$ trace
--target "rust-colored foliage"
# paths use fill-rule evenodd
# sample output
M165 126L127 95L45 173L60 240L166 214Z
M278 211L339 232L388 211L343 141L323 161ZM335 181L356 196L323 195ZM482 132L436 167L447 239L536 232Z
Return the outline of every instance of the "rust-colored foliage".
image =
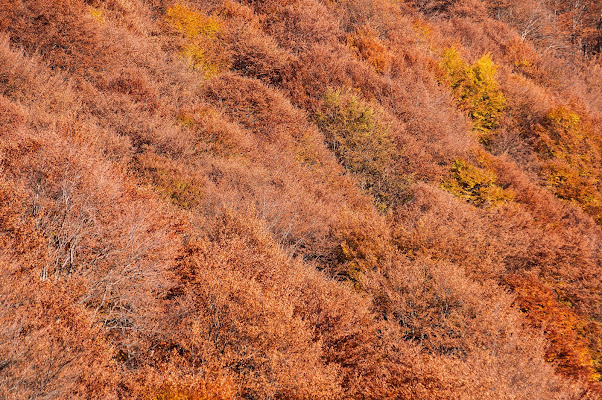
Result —
M601 77L594 1L566 4L538 1L240 0L182 1L154 0L0 0L0 398L293 399L597 399L601 396L602 312L602 260L600 136L602 124Z
M564 373L577 378L594 381L600 381L600 368L598 362L593 359L591 351L587 346L583 336L585 328L585 321L575 314L568 305L561 303L553 291L546 287L534 277L515 275L511 275L506 278L507 282L517 295L517 302L521 310L528 314L530 320L536 327L544 330L550 341L550 345L546 351L547 360L558 363L558 369Z
M384 73L390 67L391 55L385 44L379 37L378 31L368 25L356 28L354 34L348 36L348 45L362 58L370 64L380 73Z

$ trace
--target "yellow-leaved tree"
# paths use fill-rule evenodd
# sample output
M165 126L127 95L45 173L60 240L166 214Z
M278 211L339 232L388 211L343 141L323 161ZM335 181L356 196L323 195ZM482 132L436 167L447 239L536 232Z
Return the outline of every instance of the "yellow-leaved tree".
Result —
M342 165L359 178L362 188L372 195L380 209L384 211L391 206L404 200L407 195L405 191L408 177L402 175L397 167L400 156L390 126L387 122L383 112L361 99L358 93L351 90L329 90L325 93L322 106L315 114L315 121L324 135L329 148L333 151Z
M467 111L473 123L473 130L478 133L481 140L486 142L488 132L498 126L506 100L496 81L497 68L488 52L471 65L465 62L456 48L451 47L444 50L440 64L442 79L451 88L460 108Z

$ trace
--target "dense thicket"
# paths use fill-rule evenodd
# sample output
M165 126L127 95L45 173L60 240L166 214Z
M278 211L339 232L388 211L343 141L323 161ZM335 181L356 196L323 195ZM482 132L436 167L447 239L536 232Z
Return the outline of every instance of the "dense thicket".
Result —
M597 1L387 0L3 0L0 11L0 398L301 399L601 399L602 393L602 83L600 6Z

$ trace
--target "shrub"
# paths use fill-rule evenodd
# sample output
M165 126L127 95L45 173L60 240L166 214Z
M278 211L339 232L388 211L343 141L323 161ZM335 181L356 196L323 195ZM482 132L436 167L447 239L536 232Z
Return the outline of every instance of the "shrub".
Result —
M519 72L528 76L533 76L537 71L540 63L540 59L533 47L523 40L517 38L508 42L505 46L505 54L506 58L513 67L515 71Z
M546 186L552 190L556 196L562 199L576 202L599 223L602 221L602 195L600 191L600 172L596 167L597 162L600 158L600 145L594 137L590 134L588 126L579 114L566 106L561 106L553 108L544 115L540 123L534 129L536 137L534 143L534 147L542 162L541 174Z
M181 52L182 57L188 60L190 67L196 71L202 71L206 77L211 77L228 68L229 60L226 54L216 41L218 35L222 29L222 23L215 17L211 16L207 16L200 12L183 5L178 4L166 10L166 21L176 30L185 36L185 43L182 47Z
M467 111L473 122L473 130L479 133L481 140L487 141L487 132L498 127L500 118L506 102L505 98L498 86L496 78L497 69L489 54L485 54L472 65L468 65L461 57L459 53L453 46L443 52L440 68L443 75L443 79L451 88L460 108Z
M96 22L100 23L104 23L105 21L103 14L101 9L93 7L90 7L89 11L91 16Z
M424 20L416 19L412 25L414 31L419 39L420 40L429 44L432 40L433 28L429 23Z
M588 317L599 319L599 257L600 235L580 213L536 192L527 173L519 176L537 200L491 210L480 210L425 182L407 207L383 217L353 183L358 180L382 208L404 196L401 157L431 182L463 153L467 145L462 118L425 70L432 62L424 40L438 41L452 23L432 18L433 33L417 40L411 30L412 11L391 0L289 1L236 1L132 0L0 0L0 25L9 31L0 42L0 126L7 125L0 141L0 243L0 371L0 397L123 398L371 399L578 398L556 384L528 330L511 310L509 297L488 281L483 286L473 282L512 269L549 268L582 292L567 294ZM199 88L199 77L173 59L183 54L195 69L209 76L226 68L230 49L235 73L226 73ZM472 159L468 163L489 189L501 183L486 164ZM363 94L339 91L336 101L322 97L327 85L362 87ZM390 234L398 223L409 246L392 247ZM99 25L89 14L89 4L102 9L109 24ZM391 74L380 76L377 69L387 73L386 50L397 52ZM348 282L334 282L328 268L342 270ZM348 33L365 41L350 50L345 41ZM400 118L391 123L376 101ZM388 38L358 28L368 23ZM321 121L323 130L308 126L307 118ZM499 162L494 168L517 187ZM470 170L458 168L459 183ZM405 248L417 249L403 261ZM477 0L459 1L465 9Z
M577 113L564 106L552 108L544 117L542 124L546 132L540 132L540 138L543 142L543 144L554 157L561 158L566 158L581 150L581 152L588 149L578 147L586 137L584 127L582 123L581 118Z
M396 168L396 164L400 156L389 125L386 121L383 113L360 98L358 93L348 89L346 90L327 90L324 96L322 107L315 113L315 120L319 128L324 134L328 146L335 154L340 163L349 171L359 177L363 189L374 196L377 204L383 211L391 206L404 201L406 195L405 188L408 177L404 177Z
M451 170L451 177L444 182L442 186L453 194L468 201L473 204L480 206L485 205L495 205L513 200L515 195L513 191L508 189L503 188L497 184L497 175L492 169L486 168L482 168L462 159L457 159L452 163Z
M142 178L150 184L161 195L175 205L184 209L189 209L199 204L204 195L202 188L203 184L187 174L166 158L150 154L138 156L136 160L139 168L139 172Z
M192 133L195 144L194 149L199 152L209 151L224 157L229 157L235 154L240 154L244 148L251 146L251 144L240 127L228 121L228 117L224 115L214 108L204 105L200 105L180 110L176 118L178 123L183 129Z
M221 28L221 24L216 18L207 16L186 6L177 3L175 6L167 9L167 21L176 29L185 35L189 39L194 39L200 36L211 38L215 38L220 30Z
M354 34L348 35L347 40L349 47L355 51L355 53L375 68L377 72L384 73L389 67L392 57L386 46L379 37L378 32L368 25L356 28Z
M549 346L546 352L546 360L557 363L557 369L570 376L579 377L593 381L600 380L600 373L599 368L586 344L583 334L586 322L569 307L561 302L550 289L543 285L537 278L531 276L511 275L505 278L506 282L516 292L518 305L522 311L527 312L530 321L535 327L544 329L549 341Z
M386 270L390 265L392 257L395 252L390 240L390 235L385 224L377 219L371 220L370 216L362 213L342 212L335 231L340 244L336 255L337 261L341 268L334 273L339 277L350 280L358 291L362 289L363 274L369 271Z

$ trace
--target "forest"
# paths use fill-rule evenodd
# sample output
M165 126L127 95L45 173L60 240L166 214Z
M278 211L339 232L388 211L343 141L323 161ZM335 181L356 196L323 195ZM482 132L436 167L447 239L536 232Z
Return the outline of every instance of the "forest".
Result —
M0 399L102 399L205 400L253 399L602 400L602 3L598 0L0 0Z

